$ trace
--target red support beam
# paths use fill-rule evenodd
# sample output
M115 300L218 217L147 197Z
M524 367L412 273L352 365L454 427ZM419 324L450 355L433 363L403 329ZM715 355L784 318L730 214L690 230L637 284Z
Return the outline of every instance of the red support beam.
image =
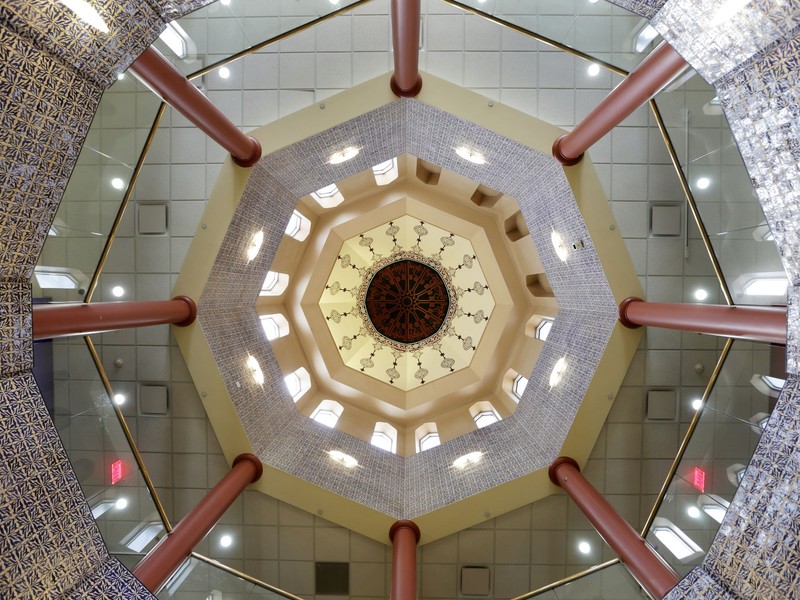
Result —
M651 326L784 345L787 340L787 312L785 307L740 306L644 302L641 298L628 297L619 304L619 319L625 327L634 328L642 326Z
M549 475L552 482L563 488L592 524L604 540L619 556L621 560L643 588L654 598L663 598L669 590L679 582L679 576L634 529L630 526L581 474L577 463L569 457L560 457L553 462L549 469Z
M390 529L389 536L393 544L392 579L391 600L417 600L416 547L420 537L420 531L418 527L413 521L401 520L394 523Z
M187 326L194 322L197 312L196 303L188 296L178 296L169 301L146 301L52 304L35 304L32 311L33 333L33 340L80 335L87 335L120 329L166 324L174 324L178 326Z
M263 464L254 454L241 454L235 458L230 472L176 525L174 529L155 546L139 563L133 570L133 574L151 592L156 593L190 554L197 545L215 525L230 505L234 502L250 483L257 481L263 473Z
M391 13L395 70L390 82L391 88L394 94L400 97L415 97L420 91L422 87L422 79L419 73L419 56L420 22L421 17L420 0L391 0Z
M552 149L554 157L565 166L577 164L582 158L585 151L677 77L688 65L678 53L666 42L662 42L619 84L615 87L603 101L569 133L556 139Z
M262 149L260 143L255 139L244 134L201 92L178 70L154 48L150 46L130 66L131 71L166 102L188 119L231 154L234 161L242 167L251 167L261 159Z

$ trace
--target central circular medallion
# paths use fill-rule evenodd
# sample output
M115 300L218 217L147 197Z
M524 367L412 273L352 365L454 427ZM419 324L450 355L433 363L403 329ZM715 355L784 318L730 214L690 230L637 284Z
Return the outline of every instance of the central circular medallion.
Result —
M370 320L378 333L391 340L404 344L412 344L428 338L437 333L444 323L450 306L450 299L443 277L433 268L420 262L404 259L390 264L377 271L370 282L365 297L365 307Z

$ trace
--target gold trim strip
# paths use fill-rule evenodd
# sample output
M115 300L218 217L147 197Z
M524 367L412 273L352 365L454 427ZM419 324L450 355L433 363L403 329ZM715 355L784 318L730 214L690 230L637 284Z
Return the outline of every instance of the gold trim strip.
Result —
M84 303L90 303L99 281L101 275L122 220L126 208L133 194L134 189L157 130L159 126L167 105L161 102L134 169L126 191L114 221L108 234L106 242L99 258L98 263L84 298Z
M114 394L109 380L105 372L98 354L90 336L83 336L86 344L110 401L115 411L121 427L132 452L138 468L144 480L160 518L168 534L172 530L172 526L168 518L165 510L161 502L130 430L120 408L113 401Z
M511 600L525 600L575 581L576 580L592 574L621 562L619 558L615 558L600 564L596 565L578 573L574 574L535 590L514 598Z
M712 245L695 200L680 164L677 154L655 100L649 100L650 107L668 151L670 158L679 178L683 191L707 252L727 305L734 305L733 299Z
M192 552L190 556L200 561L222 570L257 586L272 592L290 600L304 600L304 599L288 592L259 580L236 569L222 563L214 559L209 558L196 552Z
M712 392L733 344L734 339L728 338L702 396L702 407L696 411L678 450L675 458L670 468L652 509L640 534L644 538L647 534L662 504L682 460L685 452L702 415L703 409L707 400Z
M320 23L373 1L371 0L358 0L357 2L341 7L334 11L325 15L320 16L313 20L281 33L276 36L247 48L187 75L187 79L191 80L202 76L220 67L228 64L253 53L269 45L306 30L315 26Z
M588 54L547 37L533 32L506 20L482 11L478 9L461 3L456 0L441 0L444 2L481 17L522 34L535 39L540 42L558 49L572 55L597 64L615 73L624 77L628 75L629 71L616 66L601 59L596 58Z

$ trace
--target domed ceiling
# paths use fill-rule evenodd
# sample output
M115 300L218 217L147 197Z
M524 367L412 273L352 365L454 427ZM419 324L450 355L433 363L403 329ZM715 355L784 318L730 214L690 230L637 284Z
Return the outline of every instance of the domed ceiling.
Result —
M256 488L381 541L393 520L412 517L420 525L424 543L553 493L545 471L555 457L565 452L583 462L592 448L641 335L618 325L615 310L621 298L642 293L590 160L564 170L548 153L560 130L427 75L423 91L416 100L394 99L384 76L326 100L324 107L306 109L254 132L267 154L252 170L225 164L174 291L200 297L198 325L174 332L226 457L254 451L265 463L265 475ZM371 428L384 419L401 430L397 455L368 443ZM307 418L319 402L332 397L349 403L333 429ZM401 175L391 186L363 185L372 176L371 167L397 156ZM415 452L413 433L429 421L441 422L441 446ZM258 314L284 314L291 334L269 343L261 327ZM335 183L348 199L334 212L315 205L310 193ZM302 243L283 234L295 208L310 220L311 234ZM260 297L262 283L270 272L289 274L287 289L278 297ZM492 403L500 421L479 429L470 405L478 400ZM309 374L310 385L302 398L289 392L283 378L300 367ZM542 314L556 317L545 343L535 339L531 325ZM519 398L509 395L508 373L530 378ZM331 160L352 148L359 150L347 161ZM447 416L461 423L448 430ZM553 232L563 241L556 249Z
M342 246L319 303L342 360L349 367L376 379L407 391L437 380L469 366L492 313L495 303L474 248L469 240L412 215L405 215L346 240Z

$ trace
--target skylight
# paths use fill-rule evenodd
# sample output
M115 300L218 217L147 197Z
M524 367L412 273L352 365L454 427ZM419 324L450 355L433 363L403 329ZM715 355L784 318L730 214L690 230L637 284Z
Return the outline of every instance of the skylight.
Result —
M262 315L260 317L260 322L269 342L282 337L288 335L289 331L289 324L287 319L280 313L274 313L276 314Z
M332 400L323 400L311 415L311 419L330 428L334 428L344 409L340 403Z
M269 271L265 277L259 296L278 296L282 294L288 286L289 280L288 274Z
M323 208L332 208L339 205L344 201L344 197L338 188L335 183L333 183L318 190L310 194L313 199Z

